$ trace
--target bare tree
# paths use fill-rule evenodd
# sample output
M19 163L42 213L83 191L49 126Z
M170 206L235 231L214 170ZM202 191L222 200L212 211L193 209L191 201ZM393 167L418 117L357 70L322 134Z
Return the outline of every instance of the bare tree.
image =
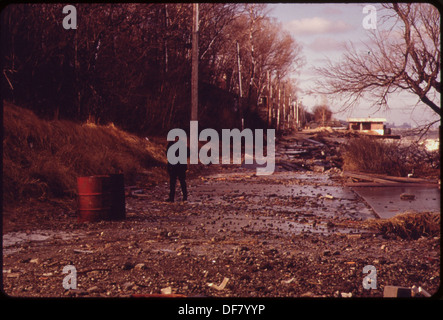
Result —
M321 122L324 126L325 122L332 120L332 112L328 106L324 104L320 105L318 105L314 107L313 111L313 115L316 122Z
M0 16L0 58L3 62L1 78L2 96L34 111L44 117L103 123L112 122L123 129L138 132L161 132L173 127L185 127L188 123L190 95L192 31L192 4L137 3L129 4L76 4L79 28L72 30L65 30L62 25L62 4L14 4L4 9ZM199 6L199 82L201 86L200 94L208 96L208 104L200 109L198 114L209 121L223 115L228 121L237 117L232 97L238 93L236 86L238 53L236 44L238 41L242 81L245 86L243 94L249 98L251 106L255 106L266 84L265 78L268 72L272 78L282 81L294 66L300 65L301 47L267 15L266 5L204 3ZM240 99L239 105L246 100Z
M315 69L323 78L317 82L318 92L325 94L333 94L344 99L346 108L354 107L365 94L370 94L375 101L374 106L387 107L388 98L390 94L405 90L416 95L418 99L441 116L441 108L437 103L438 97L441 92L440 73L440 14L437 8L429 4L419 3L395 3L383 5L387 13L381 20L387 25L392 23L392 27L381 30L375 30L371 32L371 44L365 44L366 50L359 51L352 45L346 45L346 52L340 62L333 63L329 60L327 66Z

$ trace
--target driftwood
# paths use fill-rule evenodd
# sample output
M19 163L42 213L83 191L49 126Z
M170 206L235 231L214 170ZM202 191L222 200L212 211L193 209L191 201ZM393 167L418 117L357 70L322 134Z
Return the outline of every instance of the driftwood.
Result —
M346 183L345 186L350 187L438 187L438 184L434 183L386 183L366 182L355 182L353 183Z
M396 184L396 182L385 179L375 177L367 175L368 174L360 174L349 172L344 172L343 175L353 178L359 179L362 180L370 181L387 184L391 183L392 184Z
M359 182L347 183L346 186L355 187L384 187L388 186L403 187L437 187L438 183L429 180L417 178L401 177L397 177L378 174L361 173L347 172L342 173L346 176L357 179L362 180L371 181L369 182Z
M286 162L280 161L281 162L277 162L276 165L280 166L287 170L291 171L295 170L304 171L308 171L308 169L299 165L295 163Z
M369 176L380 178L397 182L414 183L434 183L433 181L419 178L407 177L398 177L390 176L375 174L366 174Z

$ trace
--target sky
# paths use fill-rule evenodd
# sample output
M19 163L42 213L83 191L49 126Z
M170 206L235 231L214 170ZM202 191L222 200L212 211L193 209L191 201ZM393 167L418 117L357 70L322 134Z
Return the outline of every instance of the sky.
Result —
M351 43L358 48L364 48L363 42L369 43L368 39L369 31L363 27L363 21L368 14L362 12L366 4L361 3L333 4L277 4L268 4L269 15L274 17L283 24L283 28L291 33L294 39L303 46L303 53L306 63L300 73L292 75L297 81L303 105L309 110L327 100L335 118L345 120L349 117L359 117L386 118L387 122L400 125L406 122L414 126L421 125L440 118L426 105L418 101L417 96L406 92L393 96L389 100L389 110L378 110L372 106L369 101L362 100L359 105L350 111L338 113L341 106L339 101L326 97L309 93L315 86L314 81L319 77L312 68L324 66L326 57L337 62L344 52L343 43ZM382 12L379 4L370 3L377 8L377 28L383 28L380 22Z

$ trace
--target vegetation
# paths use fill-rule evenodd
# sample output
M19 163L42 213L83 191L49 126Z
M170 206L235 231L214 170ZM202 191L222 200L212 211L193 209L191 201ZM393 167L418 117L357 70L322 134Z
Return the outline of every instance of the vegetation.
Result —
M439 115L441 114L440 101L441 86L440 77L440 13L438 8L428 3L383 3L383 14L378 21L387 28L381 32L379 27L375 30L370 30L371 38L370 42L365 44L364 50L359 50L353 45L348 45L340 61L336 63L331 61L324 67L316 68L320 77L316 85L318 93L340 97L345 103L343 109L355 107L363 97L372 100L374 106L387 107L390 96L394 93L404 91L411 93L421 102Z
M332 112L328 106L326 105L318 105L314 107L313 112L314 120L319 123L323 123L330 121L332 118Z
M101 174L124 173L128 183L135 179L135 174L147 168L152 168L166 163L164 157L164 147L127 133L112 125L102 126L89 123L81 125L69 121L57 120L49 121L40 119L31 111L6 103L4 108L3 165L3 199L5 205L29 198L38 198L42 199L55 197L74 196L76 191L76 177Z
M384 236L393 237L399 237L403 239L415 240L421 237L436 237L440 235L440 213L435 213L426 212L422 213L406 213L397 215L389 219L372 219L364 222L368 227L378 229Z
M363 136L350 139L345 148L343 156L344 164L344 170L386 174L389 175L406 177L409 173L415 176L422 176L438 177L440 168L440 156L438 151L431 152L426 150L424 146L414 143L407 145L403 145L398 141L386 140L368 136Z
M190 118L191 38L192 4L168 3L126 3L75 4L77 15L77 29L63 29L63 4L39 4L11 4L3 10L1 16L3 72L2 79L5 99L34 111L37 115L46 119L65 119L83 122L87 120L99 124L114 123L124 130L146 135L163 133L177 127L185 128ZM258 99L273 88L274 101L280 88L285 88L286 97L295 97L295 88L288 79L289 73L299 68L302 64L301 47L275 20L267 15L266 4L205 3L199 5L199 73L201 102L199 108L200 127L209 126L214 119L224 119L226 127L239 127L243 116L246 124L257 115ZM239 88L239 79L242 84L242 93Z

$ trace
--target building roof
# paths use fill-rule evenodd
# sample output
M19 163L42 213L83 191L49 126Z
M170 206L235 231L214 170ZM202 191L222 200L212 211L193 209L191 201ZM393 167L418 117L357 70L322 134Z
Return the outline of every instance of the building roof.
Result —
M349 118L348 117L347 122L384 122L387 120L384 118Z

